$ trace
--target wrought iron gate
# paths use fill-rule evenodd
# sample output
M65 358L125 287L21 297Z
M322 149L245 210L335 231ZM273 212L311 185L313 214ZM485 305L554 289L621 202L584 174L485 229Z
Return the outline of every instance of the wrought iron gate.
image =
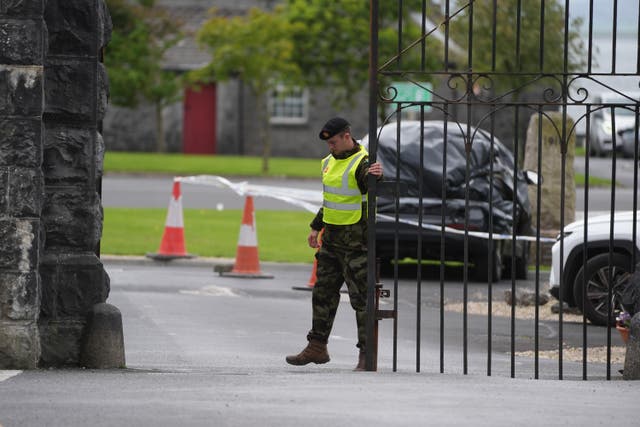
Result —
M638 123L640 104L640 8L632 2L587 2L587 9L570 0L407 0L385 1L371 0L370 102L369 147L371 158L383 162L386 183L370 181L369 220L369 249L368 340L377 343L378 319L392 318L380 324L380 336L393 336L391 348L372 348L367 354L368 370L380 368L472 372L541 378L612 378L612 370L621 367L616 355L624 347L615 329L594 324L614 325L618 310L626 310L621 293L640 260L638 236ZM380 310L376 260L381 261L385 281L390 282L389 310ZM529 290L533 301L528 313L515 304L516 296ZM549 291L562 301L554 314L542 301ZM565 228L575 217L590 218L587 227Z

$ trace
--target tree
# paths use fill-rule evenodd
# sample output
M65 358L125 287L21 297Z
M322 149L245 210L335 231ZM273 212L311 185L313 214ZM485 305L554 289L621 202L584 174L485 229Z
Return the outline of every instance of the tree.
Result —
M491 1L473 1L473 20L472 43L473 61L471 65L475 73L496 73L492 78L494 92L504 92L505 99L516 98L527 89L535 89L541 85L540 76L544 74L563 74L565 70L564 37L567 32L568 46L566 72L575 71L584 65L584 47L578 30L581 24L581 19L572 19L569 23L569 28L565 28L565 10L558 0L545 1L543 11L541 1L521 0L501 0L495 3ZM469 49L468 27L469 29L469 7L452 22L450 31L459 44ZM546 86L555 90L560 89L558 80L546 80ZM470 3L466 0L457 2L459 7ZM461 58L466 67L467 58ZM495 47L493 36L495 23ZM543 37L541 42L541 30Z
M333 99L337 105L344 103L353 92L359 91L366 87L368 80L369 52L370 4L369 0L344 0L337 2L328 2L324 0L286 0L284 13L289 22L298 24L292 40L295 46L294 60L302 71L305 85L316 88L323 87L331 88ZM402 11L398 11L398 2L380 2L379 53L381 59L393 58L398 52L398 18L402 13L403 30L401 50L408 49L394 65L396 68L400 63L403 69L419 70L424 69L435 69L441 65L441 58L431 55L422 56L419 43L413 47L409 46L421 37L421 26L414 18L416 12L421 12L423 0L408 0L403 3ZM433 51L441 44L425 37L427 52ZM384 87L390 81L383 77L381 82ZM426 2L428 10L434 9L430 2Z
M211 13L211 18L207 20L197 35L197 41L211 53L211 62L201 69L191 73L189 79L193 84L226 81L237 78L247 84L256 96L258 117L260 128L259 135L263 145L262 173L268 173L271 147L271 137L269 127L269 115L267 103L267 94L281 84L292 86L300 82L300 70L294 60L294 46L291 35L296 33L296 25L283 19L282 8L276 8L272 13L253 8L245 15L230 17L224 16L214 9Z
M165 52L183 38L179 23L172 19L166 11L155 6L155 0L139 0L133 4L126 0L106 0L113 22L113 34L105 55L105 63L109 73L111 102L115 105L132 108L137 107L143 100L155 106L156 138L157 151L162 152L166 151L162 112L163 108L179 99L182 85L179 77L174 73L163 69L162 60Z

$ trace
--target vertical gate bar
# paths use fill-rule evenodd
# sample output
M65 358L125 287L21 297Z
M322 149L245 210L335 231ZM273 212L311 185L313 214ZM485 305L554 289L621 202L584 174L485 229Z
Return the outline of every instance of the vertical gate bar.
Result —
M542 124L543 117L541 104L538 107L538 130L537 165L536 202L536 257L535 286L536 290L535 323L534 363L534 375L535 379L539 379L539 324L540 320L539 313L540 279L541 248L540 241L540 230L541 220L540 215L541 211L542 191L542 136L543 129Z
M616 74L616 59L617 37L617 26L618 4L618 0L614 0L613 4L612 31L612 69L611 74Z
M613 305L613 244L614 234L615 214L616 160L616 130L615 107L611 106L611 117L612 153L612 168L611 176L612 182L611 187L610 228L609 251L608 287L607 298L607 349L607 358L606 379L611 380L611 329L610 325L612 321Z
M492 72L496 72L496 52L497 30L497 0L493 0L492 21L492 41L491 64L491 68Z
M565 211L566 159L566 154L567 148L565 142L560 140L561 154L561 161L560 216L560 251L559 259L561 260L559 264L559 292L560 300L559 304L558 333L558 379L563 380L563 317L564 311L563 298L565 290L564 263L561 261L564 260L564 241Z
M444 295L445 267L444 262L440 262L440 267L440 349L440 373L444 373L444 307L445 299ZM443 200L446 196L447 192L446 182L447 162L448 128L448 105L445 103L444 108L445 113L443 126L444 132L443 159L442 189L441 194ZM440 245L440 259L445 260L445 204L441 202L441 222Z
M589 0L589 10L588 33L588 56L587 73L591 74L592 70L593 54L593 20L594 16L593 9L593 0ZM640 57L639 59L638 66L638 70L640 70ZM639 41L639 47L640 45L640 39Z
M375 317L376 268L375 237L376 229L375 225L376 205L376 178L372 175L368 175L368 231L367 280L367 320L366 327L367 343L365 365L367 371L375 370L377 355L377 348L373 348ZM377 149L377 91L378 45L378 0L370 0L370 29L369 62L369 133L371 137L369 141L369 154L371 162L375 162Z
M542 72L544 68L544 50L545 38L544 40L545 32L545 0L541 0L540 17L540 25L539 32L540 30L539 41L539 71ZM541 115L539 118L542 119Z
M450 6L450 0L446 0L445 7L445 25L444 48L444 71L447 72L449 71L449 34L450 24L449 20ZM447 104L445 104L445 119L447 119L446 110ZM640 68L640 58L639 60L639 70ZM640 40L639 45L640 47Z
M487 326L487 377L492 375L492 305L493 291L493 269L489 267L488 290L487 303L488 307ZM493 182L494 168L493 161L490 161L489 188L489 242L488 240L489 257L492 253L494 243L493 238ZM493 0L492 9L492 38L491 69L492 73L496 71L496 52L497 30L497 0ZM491 104L491 112L492 110L490 126L491 126L490 141L490 159L494 159L495 137L495 105Z
M522 64L521 59L521 20L522 4L522 0L517 0L516 23L516 50L515 54L516 58L516 69L518 72L522 71L521 68Z
M585 159L585 169L584 204L584 225L588 224L587 220L588 220L589 209L588 205L589 199L589 183L590 149L590 124L591 106L587 104L586 111L586 138L585 142L586 146ZM583 306L581 308L583 315L582 323L583 331L583 380L587 380L588 371L587 370L588 347L587 320L584 308L584 303L586 300L587 274L583 274L582 295ZM585 248L587 247L588 237L588 226L583 226L583 235ZM587 262L588 250L583 250L583 266L586 266Z
M640 75L640 6L638 10L637 30L636 51L637 58L636 65L636 73ZM636 129L638 128L636 124ZM637 117L637 112L636 115Z
M397 294L399 279L399 223L400 202L399 199L400 165L401 136L402 114L402 107L401 103L396 103L396 115L397 119L396 126L396 162L395 166L396 174L394 178L396 191L395 204L394 233L394 261L393 274L394 288ZM394 371L397 370L397 358L395 358L393 365ZM397 347L397 342L394 342L394 348ZM419 325L417 325L417 330L419 335Z
M469 237L468 231L469 217L469 186L470 174L471 128L471 99L473 80L473 53L473 2L469 2L469 9L468 56L468 70L470 70L467 74L467 123L465 147L465 158L466 162L465 175L465 200L464 239L464 256L463 261L464 265L463 272L463 372L466 376L468 372L468 275L469 253L468 241Z
M421 105L420 112L421 110L420 141L419 157L418 190L419 197L418 202L418 231L417 254L418 258L417 269L416 303L417 307L416 320L418 326L416 334L416 372L420 372L421 338L421 301L422 245L422 231L423 209L423 175L424 161L423 157L424 149L424 105Z
M445 300L444 293L444 266L441 262L440 267L440 322L439 327L440 341L439 345L440 363L440 373L444 373L444 304ZM449 112L447 103L443 105L444 115L444 122L443 126L444 132L443 160L442 188L441 193L443 199L446 194L446 176L448 129ZM445 5L445 32L444 55L444 64L445 72L449 72L449 37L450 23L449 19L450 11L450 0L446 0ZM445 244L444 240L445 226L445 215L444 204L441 204L441 230L440 253L440 259L445 259Z
M401 64L402 47L403 31L402 33L403 25L403 0L398 0L398 27L397 29L398 33L397 50L397 54L396 56L397 60L397 64L398 70L400 70Z
M638 167L634 167L633 202L633 206L632 238L634 250L632 252L632 271L635 272L638 261L637 256L637 238L637 222L638 196ZM640 111L639 106L636 99L635 114L635 121L634 144L633 164L638 165L639 160L638 155L639 136L640 118L639 119Z
M519 145L519 106L515 105L514 130L514 166L513 187L514 195L512 205L512 220L513 224L512 231L512 235L511 278L511 332L510 343L511 351L510 358L511 365L510 372L511 378L515 378L515 352L516 348L515 344L516 314L516 306L515 302L516 290L516 280L515 278L516 264L515 250L516 246L516 230L515 225L517 222L517 180Z
M490 268L489 272L487 303L488 303L487 334L487 376L492 376L492 303L493 293L492 268ZM494 241L493 240L493 191L494 187L493 182L494 168L493 161L490 161L490 168L489 175L490 179L489 192L489 228L489 241L488 239L489 254L492 253ZM492 113L490 123L490 153L489 158L494 159L495 139L495 117ZM495 105L492 105L492 110L495 114ZM496 4L494 0L494 6Z
M426 36L425 38L426 30L426 0L423 0L422 2L421 33L421 71L423 72L425 71L426 57Z

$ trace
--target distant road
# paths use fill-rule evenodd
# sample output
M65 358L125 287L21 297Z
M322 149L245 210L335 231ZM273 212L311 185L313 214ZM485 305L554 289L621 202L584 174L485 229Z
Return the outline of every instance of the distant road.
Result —
M103 178L102 189L103 205L107 207L158 208L167 208L171 195L173 183L173 178L169 176L108 175ZM244 205L244 198L239 196L230 189L207 186L187 184L182 184L181 189L183 200L183 208L208 209L216 209L220 207L227 209L242 209ZM321 185L319 180L295 180L250 178L246 179L238 178L228 178L233 182L248 181L253 184L321 191ZM266 197L254 197L255 210L304 210L290 204Z
M171 194L173 178L169 176L105 175L102 190L104 207L126 207L139 208L144 207L167 208ZM181 188L183 197L183 208L214 209L221 207L225 209L243 209L244 199L229 189L197 185L183 184ZM628 159L617 159L616 179L621 185L616 191L616 201L615 205L617 210L631 210L633 205L633 180L634 162ZM321 191L321 184L319 180L247 178L229 178L234 182L248 181L253 184ZM594 212L609 211L611 197L610 188L592 188L589 193L589 211ZM255 210L304 210L284 202L265 197L255 197ZM611 179L611 158L592 158L590 162L590 175ZM584 189L578 188L576 192L576 210L583 211ZM575 162L575 172L584 173L584 158L577 158Z

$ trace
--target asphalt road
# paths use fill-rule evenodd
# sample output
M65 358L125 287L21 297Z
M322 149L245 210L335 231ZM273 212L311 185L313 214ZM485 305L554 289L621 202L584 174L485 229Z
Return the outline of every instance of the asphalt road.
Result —
M167 208L171 193L173 178L168 176L106 175L103 180L102 189L103 205L107 207L144 207ZM186 184L181 185L184 208L211 209L243 209L244 199L227 188ZM628 159L618 159L616 179L621 186L615 189L615 210L631 210L633 206L633 185L634 162ZM253 184L321 191L321 184L319 180L297 180L250 178L230 178L234 182L248 181ZM592 188L589 192L589 211L594 213L611 210L611 188ZM303 210L302 208L277 200L266 197L256 197L254 201L256 210ZM590 162L589 172L595 176L611 178L611 158L592 158ZM576 192L576 211L584 211L584 189L578 188ZM584 159L578 158L575 162L576 172L584 171Z
M307 282L309 265L262 264L263 270L275 274L275 279L240 279L219 277L212 272L212 264L203 259L191 263L153 264L149 261L127 262L105 259L105 266L111 278L111 292L108 302L118 307L123 315L127 369L95 371L78 369L19 372L0 371L0 424L4 427L31 426L256 426L379 426L398 425L479 426L634 425L636 418L637 386L634 382L601 381L602 366L590 365L591 381L580 381L580 364L565 363L565 381L550 380L557 376L557 361L541 362L541 377L549 380L531 381L533 358L517 356L516 379L509 378L509 356L500 345L493 346L493 376L486 376L484 317L469 317L469 375L462 375L462 342L460 338L460 313L446 313L445 374L439 374L438 323L433 321L439 311L432 304L438 284L425 280L422 303L415 304L415 285L409 280L401 280L398 293L399 316L398 372L392 372L392 323L388 319L381 324L378 373L352 373L356 360L354 316L347 300L341 302L329 346L332 362L319 366L292 367L285 363L284 356L301 350L310 322L310 292L291 289ZM422 307L421 372L416 374L416 331L413 320L417 305ZM447 281L447 300L460 300L460 284ZM519 323L517 334L523 343L530 339L529 327ZM553 324L543 328L543 335L558 333ZM495 329L501 329L506 320L495 319ZM483 287L473 285L473 295Z

